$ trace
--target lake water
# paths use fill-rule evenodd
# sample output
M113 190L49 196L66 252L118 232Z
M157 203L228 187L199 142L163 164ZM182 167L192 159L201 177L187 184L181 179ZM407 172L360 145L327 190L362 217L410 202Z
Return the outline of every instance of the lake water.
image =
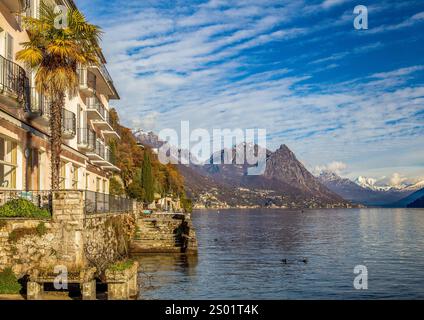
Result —
M308 210L304 212L276 209L256 210L221 210L219 214L214 210L194 212L192 216L198 237L199 251L197 258L180 255L151 255L138 258L142 266L140 277L142 284L140 299L147 299L404 299L424 299L424 209L378 209ZM366 265L368 273L368 290L356 290L353 285L356 275L353 271L356 265Z

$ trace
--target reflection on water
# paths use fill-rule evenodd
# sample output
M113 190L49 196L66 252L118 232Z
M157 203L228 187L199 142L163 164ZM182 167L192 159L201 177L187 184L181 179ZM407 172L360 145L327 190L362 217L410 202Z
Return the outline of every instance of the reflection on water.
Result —
M139 280L140 282L140 299L150 299L155 298L150 296L150 292L158 292L169 289L170 286L179 286L183 284L182 279L189 279L196 276L196 269L198 257L195 255L171 254L147 254L134 257L140 264Z
M198 235L199 257L180 255L149 255L138 258L142 267L140 278L142 283L140 299L283 299L316 298L321 299L344 298L424 298L424 214L424 210L400 209L311 210L304 211L272 210L224 210L219 214L213 210L193 213L193 221ZM369 289L360 291L353 289L353 268L360 264L367 266L369 275Z

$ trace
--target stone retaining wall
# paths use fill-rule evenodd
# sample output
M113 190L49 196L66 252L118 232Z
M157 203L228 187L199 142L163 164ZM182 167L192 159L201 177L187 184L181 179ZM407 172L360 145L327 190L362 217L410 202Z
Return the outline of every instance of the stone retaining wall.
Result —
M112 263L127 256L129 245L135 229L135 213L131 212L127 213L111 214L85 215L83 193L78 191L56 192L53 197L53 217L49 221L22 219L0 219L0 271L10 266L16 274L21 276L28 273L33 269L51 269L57 265L64 265L70 270L79 270L93 266L97 268L98 272L102 272Z
M37 267L46 268L57 264L58 252L60 246L57 233L51 221L39 220L5 219L0 219L0 271L10 266L14 273L19 275L23 275L30 269Z

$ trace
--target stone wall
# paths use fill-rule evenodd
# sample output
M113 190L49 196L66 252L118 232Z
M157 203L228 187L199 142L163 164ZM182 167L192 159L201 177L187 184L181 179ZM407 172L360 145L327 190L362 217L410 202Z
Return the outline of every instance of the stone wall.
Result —
M36 267L46 268L56 265L58 261L58 251L60 246L60 242L54 229L53 225L50 221L38 220L8 219L0 219L0 271L10 266L16 275L24 275L27 271Z
M64 265L70 270L79 270L94 266L99 273L104 271L108 265L127 256L129 245L135 229L135 212L86 215L84 211L84 193L77 191L56 192L53 197L53 215L50 221L19 219L0 219L0 271L7 267L12 267L15 273L21 275L28 273L33 269L51 270L55 265Z
M124 258L128 257L130 241L134 234L136 227L136 223L135 215L131 213L126 214L106 215L102 214L89 216L84 220L84 254L87 264L91 266L95 266L98 270L103 271L111 264Z

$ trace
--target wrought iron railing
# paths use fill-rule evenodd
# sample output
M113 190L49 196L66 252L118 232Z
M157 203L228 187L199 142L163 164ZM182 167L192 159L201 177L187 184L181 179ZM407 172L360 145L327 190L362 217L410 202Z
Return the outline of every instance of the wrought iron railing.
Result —
M79 83L81 86L89 88L96 92L96 83L97 83L96 79L96 75L89 71L85 68L80 68L82 69L78 69L77 71L79 78Z
M95 96L92 97L88 97L86 101L86 103L87 109L96 110L97 110L104 120L106 117L106 110L101 101Z
M29 82L24 69L20 66L12 61L7 59L0 55L0 93L6 92L10 94L15 95L20 102L24 102L29 94L28 93L29 90L28 83Z
M85 191L85 214L108 213L119 213L132 212L133 208L133 200L129 198L111 195L97 192L89 191Z
M105 159L105 147L103 143L98 140L96 142L96 148L95 150L97 155L98 155L103 159Z
M86 145L88 149L93 150L96 148L96 133L90 128L78 128L78 134L77 136L78 144L85 145Z
M36 88L31 88L31 92L30 96L31 96L29 107L29 111L34 114L37 114L37 116L42 116L46 118L50 118L50 102L42 93L38 92Z
M24 199L29 201L40 209L44 209L51 213L52 211L52 191L34 191L12 190L0 190L0 207L12 200L19 199Z
M113 84L113 81L111 76L109 72L104 64L100 64L100 69L102 74L106 80L112 84Z

